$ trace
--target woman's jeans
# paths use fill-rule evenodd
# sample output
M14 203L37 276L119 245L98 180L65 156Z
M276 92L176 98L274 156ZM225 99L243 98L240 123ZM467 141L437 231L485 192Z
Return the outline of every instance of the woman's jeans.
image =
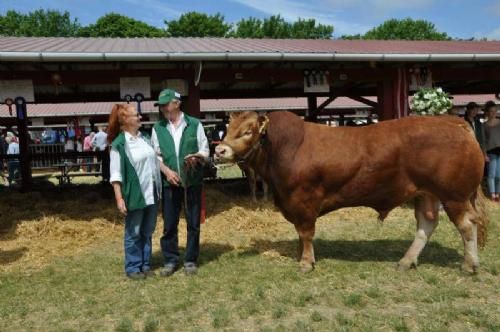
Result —
M155 229L157 217L158 203L150 205L142 209L128 211L125 221L125 234L124 238L125 258L125 272L128 274L136 272L145 272L151 270L152 244L152 235Z

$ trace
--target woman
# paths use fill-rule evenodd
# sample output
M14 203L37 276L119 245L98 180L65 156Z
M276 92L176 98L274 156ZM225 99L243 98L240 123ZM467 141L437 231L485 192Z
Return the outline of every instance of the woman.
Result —
M488 187L492 200L496 201L500 201L500 119L496 118L497 109L496 104L492 101L488 101L485 106L485 111L487 118L487 120L484 125L485 137L485 147L489 163L488 170Z
M115 104L113 108L109 119L107 140L111 146L110 155L110 181L113 187L117 206L119 210L125 217L125 233L124 237L125 259L125 271L127 276L132 279L143 279L149 276L154 276L150 263L152 251L152 235L156 225L158 202L160 197L161 179L158 159L148 139L139 132L141 116L132 105L122 104Z
M91 143L93 139L95 134L94 132L89 132L91 133L84 138L83 149L84 152L92 152L93 150L92 145ZM86 159L86 163L88 163L87 168L87 172L92 172L92 167L91 163L94 163L94 157L87 157Z

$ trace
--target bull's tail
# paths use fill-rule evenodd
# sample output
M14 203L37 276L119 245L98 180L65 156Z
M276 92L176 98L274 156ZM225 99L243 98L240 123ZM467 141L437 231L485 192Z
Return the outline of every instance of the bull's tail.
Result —
M479 248L484 248L487 240L487 228L489 221L487 210L487 199L483 193L481 186L480 184L471 199L471 203L475 211L476 216L472 220L477 226L477 238Z

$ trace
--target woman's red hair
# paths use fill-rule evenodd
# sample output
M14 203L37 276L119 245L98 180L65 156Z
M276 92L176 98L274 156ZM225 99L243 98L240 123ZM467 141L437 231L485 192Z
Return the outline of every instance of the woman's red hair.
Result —
M127 104L115 104L112 109L109 118L107 130L107 140L110 145L113 141L119 134L121 130L121 127L124 122L125 118L126 118L129 105Z

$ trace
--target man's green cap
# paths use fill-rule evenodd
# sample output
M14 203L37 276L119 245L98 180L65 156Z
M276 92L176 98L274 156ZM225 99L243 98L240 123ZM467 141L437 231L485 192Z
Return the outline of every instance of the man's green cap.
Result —
M160 92L157 103L155 103L155 106L161 105L165 105L175 99L180 100L181 98L181 94L171 89L165 89Z

